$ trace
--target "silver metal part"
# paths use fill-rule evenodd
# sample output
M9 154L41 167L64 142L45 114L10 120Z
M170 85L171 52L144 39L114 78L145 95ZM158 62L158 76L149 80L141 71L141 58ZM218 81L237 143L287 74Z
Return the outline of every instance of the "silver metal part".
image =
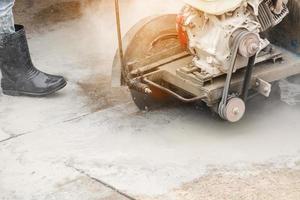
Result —
M272 85L266 81L263 80L259 78L257 78L256 83L255 82L256 86L255 90L261 94L262 95L266 97L269 97L272 90Z
M245 113L246 109L245 103L242 99L235 97L230 99L229 99L227 104L224 110L224 116L227 121L234 123L240 121L243 117Z
M288 15L289 11L286 4L288 2L284 2L281 0L279 0L280 5L276 6L276 9L274 6L272 0L264 0L259 6L259 12L258 19L261 25L262 32L268 29L277 25L278 24Z
M258 35L253 33L249 33L248 35L243 38L239 45L239 54L244 57L249 58L257 53L260 49L260 39Z

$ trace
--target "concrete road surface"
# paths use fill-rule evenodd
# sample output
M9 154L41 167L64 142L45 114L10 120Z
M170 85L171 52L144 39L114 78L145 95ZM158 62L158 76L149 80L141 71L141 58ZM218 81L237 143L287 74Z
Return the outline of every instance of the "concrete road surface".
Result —
M36 66L45 71L64 75L68 80L68 86L62 91L47 98L8 97L0 94L0 200L68 200L124 200L128 199L149 200L213 200L228 199L232 200L283 199L296 200L300 199L300 108L299 100L300 88L295 77L292 83L285 80L276 84L270 99L257 96L249 101L247 116L238 124L229 124L218 119L203 105L186 105L178 103L147 113L138 111L132 101L126 88L110 88L110 80L112 60L116 47L113 7L113 1L89 1L79 4L75 1L45 1L38 3L34 1L25 0L17 4L17 21L28 25L29 41L33 59ZM125 31L143 16L179 10L181 4L170 0L163 3L157 0L147 2L136 0L122 1L122 13Z

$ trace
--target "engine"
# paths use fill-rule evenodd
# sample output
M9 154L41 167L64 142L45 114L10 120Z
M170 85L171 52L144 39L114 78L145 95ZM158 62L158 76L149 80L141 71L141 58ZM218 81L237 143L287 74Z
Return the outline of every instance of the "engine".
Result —
M233 39L236 33L242 30L251 33L239 49L237 57L234 71L246 66L249 57L264 50L270 43L267 39L262 37L262 33L275 26L282 21L284 17L288 14L287 4L287 0L214 0L186 0L187 4L177 18L177 27L181 43L189 50L194 57L193 61L193 65L201 69L202 73L207 73L214 78L227 72L230 66L231 60L234 55L232 51Z

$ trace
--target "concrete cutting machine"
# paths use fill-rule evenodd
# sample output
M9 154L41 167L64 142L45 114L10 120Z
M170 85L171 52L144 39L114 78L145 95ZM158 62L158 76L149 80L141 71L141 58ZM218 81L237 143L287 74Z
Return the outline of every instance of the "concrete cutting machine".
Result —
M178 14L169 14L158 16L152 16L142 20L129 30L125 37L121 39L121 33L118 0L115 0L119 40L119 47L113 63L113 84L129 86L135 104L141 109L146 110L150 109L154 102L158 104L171 96L185 102L203 101L223 119L232 122L237 122L244 116L246 109L246 102L249 97L249 91L255 91L266 97L270 95L272 82L300 73L300 13L300 1L294 0L185 0L185 5Z

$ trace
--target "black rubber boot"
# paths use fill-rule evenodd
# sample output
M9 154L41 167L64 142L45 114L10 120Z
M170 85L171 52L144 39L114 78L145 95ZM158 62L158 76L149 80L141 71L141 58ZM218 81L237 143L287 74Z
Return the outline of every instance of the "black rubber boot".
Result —
M12 34L0 35L0 67L2 74L1 86L4 94L14 96L27 96L40 97L48 95L53 93L65 87L67 83L62 76L56 76L44 73L35 68L32 62L30 55L25 32L24 27L20 25L15 25L16 32Z

